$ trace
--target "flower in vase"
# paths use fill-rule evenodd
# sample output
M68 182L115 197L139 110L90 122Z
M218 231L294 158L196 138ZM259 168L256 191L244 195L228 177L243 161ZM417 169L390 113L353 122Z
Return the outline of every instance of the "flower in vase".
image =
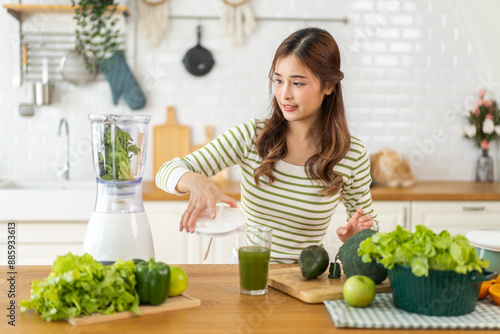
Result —
M464 128L464 132L465 136L471 138L475 136L477 131L476 130L476 126L472 125L468 125Z
M490 134L494 133L495 129L495 125L493 120L488 118L483 121L482 131L486 134Z
M484 141L489 145L490 141L496 139L500 134L500 124L500 111L497 102L490 98L485 98L487 91L484 89L480 89L477 93L479 97L473 110L469 110L466 116L468 123L464 128L464 136L473 140L476 147L481 148L485 146Z
M490 144L487 140L483 139L485 140L482 140L480 145L481 147L481 149L486 150L488 150L490 148Z

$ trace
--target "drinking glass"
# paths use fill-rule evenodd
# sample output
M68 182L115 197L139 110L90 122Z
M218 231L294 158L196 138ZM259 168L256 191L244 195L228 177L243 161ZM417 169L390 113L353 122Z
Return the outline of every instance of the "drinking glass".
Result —
M272 231L271 227L259 226L242 226L237 229L237 245L239 262L240 284L240 290L242 294L255 295L262 295L267 293L267 289Z

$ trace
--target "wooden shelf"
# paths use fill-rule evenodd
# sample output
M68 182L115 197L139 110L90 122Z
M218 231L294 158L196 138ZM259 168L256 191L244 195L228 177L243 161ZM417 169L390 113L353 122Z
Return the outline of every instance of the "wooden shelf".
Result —
M70 5L24 5L4 4L3 7L7 9L8 13L20 21L21 16L23 13L30 14L46 12L47 13L74 13L74 7ZM128 15L128 6L117 6L117 12L122 14L126 16ZM107 7L111 10L112 5Z

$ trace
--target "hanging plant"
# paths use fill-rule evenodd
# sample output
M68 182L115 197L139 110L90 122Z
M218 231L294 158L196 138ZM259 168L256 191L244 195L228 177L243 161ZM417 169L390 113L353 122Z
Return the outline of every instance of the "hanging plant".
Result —
M122 46L119 42L119 37L120 31L117 26L120 18L115 15L118 5L111 0L71 0L75 13L74 18L77 24L75 32L76 36L76 50L81 54L90 51L93 55L98 64L118 51L122 51ZM91 62L84 56L87 71L92 73L93 69Z

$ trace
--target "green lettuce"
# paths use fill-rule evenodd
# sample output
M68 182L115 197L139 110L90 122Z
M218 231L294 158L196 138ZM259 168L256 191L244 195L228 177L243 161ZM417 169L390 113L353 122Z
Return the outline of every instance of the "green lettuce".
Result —
M488 261L484 261L477 257L474 247L472 247L467 239L463 235L450 236L449 232L445 230L437 234L421 224L417 226L414 234L398 225L394 231L390 232L377 233L361 242L357 252L362 258L363 262L370 262L374 259L388 269L392 269L397 264L411 267L413 275L420 276L428 276L428 269L441 270L449 270L464 274L471 271L476 271L481 273L483 269L487 269L489 265Z
M67 256L59 256L53 264L51 273L42 281L34 280L31 284L31 290L30 299L20 301L21 310L34 309L45 321L52 321L87 315L94 313L109 314L129 310L140 315L139 302L139 297L136 291L136 280L135 275L136 267L133 261L125 261L118 259L113 265L105 266L95 260L88 253L78 257L68 252Z
M133 141L131 135L127 132L114 125L110 125L105 128L103 145L102 150L98 155L100 172L100 176L103 180L110 181L132 181L135 179L133 173L131 162L132 155L138 155L139 149L136 145L132 144ZM114 142L112 139L112 127L114 130Z

